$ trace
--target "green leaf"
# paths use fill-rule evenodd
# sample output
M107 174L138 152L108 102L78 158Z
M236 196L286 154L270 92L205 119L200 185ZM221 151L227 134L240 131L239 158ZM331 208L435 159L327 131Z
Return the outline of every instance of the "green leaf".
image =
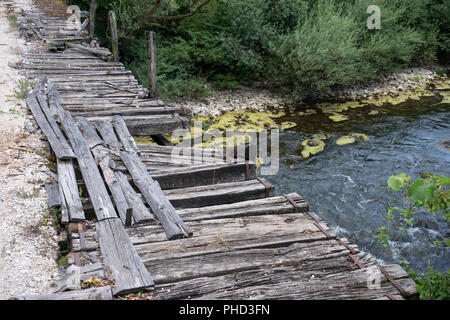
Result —
M445 241L444 241L446 245L450 247L450 239L445 239Z
M436 185L431 183L428 184L425 180L421 179L417 179L409 188L408 190L408 194L413 201L414 201L416 205L421 206L422 206L427 202L433 198L433 194L435 189L436 189Z
M398 192L404 185L404 180L397 176L391 176L388 180L388 185L393 191Z

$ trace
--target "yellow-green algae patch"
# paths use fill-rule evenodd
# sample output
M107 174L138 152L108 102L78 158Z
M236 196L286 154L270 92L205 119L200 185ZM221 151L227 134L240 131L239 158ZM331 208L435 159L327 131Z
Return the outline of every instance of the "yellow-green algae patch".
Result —
M261 111L239 110L227 112L216 118L206 117L194 117L193 121L193 125L190 130L180 137L170 138L170 141L175 144L179 144L181 141L188 140L192 140L209 135L214 136L214 132L236 131L245 136L245 132L258 132L265 129L268 130L278 129L282 131L297 127L297 123L289 121L284 122L280 125L274 120L286 115L285 111L277 110L273 111L265 110ZM225 138L221 139L216 139L216 141L208 140L196 145L205 147L208 146L221 145L230 143L230 141ZM196 121L201 121L201 126L195 126Z
M318 108L325 114L332 114L341 113L349 110L366 106L366 104L359 101L348 101L350 102L338 103L322 103L317 105Z
M336 142L337 145L343 145L355 143L357 140L368 141L369 141L369 139L367 135L359 133L352 133L354 134L344 136L338 139Z
M336 141L337 146L338 145L342 145L351 144L356 142L356 139L354 137L350 136L344 136L340 138Z
M308 116L317 114L317 111L313 109L306 109L305 111L297 112L296 115L299 116Z
M147 136L134 136L134 141L135 139L136 144L144 144L157 145L157 144L151 137Z
M359 133L353 133L352 136L361 140L365 141L365 142L369 141L369 139L367 135Z
M402 91L396 96L389 96L375 97L360 101L365 104L369 104L377 106L382 106L387 104L396 105L403 103L409 100L420 100L421 98L433 96L433 93L427 90L426 86L422 85L413 90Z
M349 117L344 115L338 114L332 114L334 115L329 115L328 118L334 122L340 122L344 121L349 120Z
M447 79L436 83L434 87L435 90L450 90L450 80Z
M440 103L446 104L450 104L450 91L448 92L440 92L440 94L443 98L443 99Z
M302 145L302 149L301 153L304 159L311 157L309 156L311 156L323 151L325 146L325 142L323 140L315 139L308 139L304 141L303 141L301 145Z

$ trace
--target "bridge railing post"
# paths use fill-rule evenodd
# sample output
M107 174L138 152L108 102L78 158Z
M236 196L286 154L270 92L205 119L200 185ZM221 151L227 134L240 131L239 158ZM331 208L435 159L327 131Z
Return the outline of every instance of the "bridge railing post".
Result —
M94 38L95 23L96 7L96 0L91 0L91 2L89 12L89 34L90 38Z
M109 22L111 30L112 51L113 55L113 59L114 63L119 61L119 51L118 42L117 25L116 16L114 10L110 10L108 14Z
M148 72L149 94L150 97L157 97L157 89L156 66L156 33L152 31L148 31L150 32L146 32L146 45L147 49L148 67L147 74Z

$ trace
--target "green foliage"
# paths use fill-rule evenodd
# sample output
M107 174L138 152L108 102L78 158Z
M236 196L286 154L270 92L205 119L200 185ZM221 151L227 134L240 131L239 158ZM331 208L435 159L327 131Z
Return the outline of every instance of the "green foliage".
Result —
M150 28L157 31L158 83L163 98L196 97L209 94L210 90L206 83L210 82L215 88L232 89L251 80L263 81L268 84L276 84L283 87L295 96L319 97L330 94L335 90L375 79L409 65L436 61L438 52L449 52L449 2L445 0L352 0L348 1L334 0L212 0L195 15L179 20L152 20L145 24L146 14L155 4L155 0L99 0L96 30L104 45L109 45L109 33L106 16L108 10L114 9L117 14L122 59L143 84L147 84L146 74L147 66L144 32ZM192 2L188 0L162 0L154 15L178 15L184 13ZM368 5L378 5L381 10L381 30L371 30L367 28L367 9ZM86 10L91 0L71 0Z
M13 93L13 97L20 100L25 100L28 94L32 89L34 86L34 81L32 80L24 79L20 79L16 81L17 88L14 89Z
M432 215L441 214L445 217L448 224L450 221L450 212L449 208L450 200L450 191L447 186L450 185L450 178L442 175L438 175L431 173L426 173L420 178L412 182L412 178L403 173L388 178L388 186L393 192L401 194L401 199L402 207L396 206L389 206L386 219L391 223L396 219L398 214L401 219L401 223L398 229L405 231L407 226L413 225L414 217L421 208ZM415 281L421 299L430 300L450 300L450 270L445 274L440 273L429 266L428 271L419 275L405 263L401 263ZM388 227L384 226L379 228L376 236L380 244L386 247L389 245L390 237L390 231ZM450 246L450 238L443 241L446 246ZM434 245L442 245L442 241L434 241ZM396 200L394 202L398 203L400 201Z
M448 224L450 221L450 191L447 186L450 185L450 178L442 175L437 175L430 173L423 174L423 178L418 179L411 183L411 178L404 173L392 176L388 179L388 187L397 193L400 193L403 199L403 203L404 207L394 206L389 206L386 217L388 221L393 222L396 213L401 217L403 224L400 228L407 226L413 225L414 221L414 217L420 208L434 215L441 214L445 217ZM377 237L380 243L387 248L389 241L389 229L386 227L380 227L378 231ZM450 240L448 238L443 242L447 245L450 245Z
M420 295L420 299L427 300L450 300L450 270L447 271L447 273L441 273L435 270L430 266L426 272L424 272L419 276L415 271L408 267L406 269L410 276L415 280L417 289Z

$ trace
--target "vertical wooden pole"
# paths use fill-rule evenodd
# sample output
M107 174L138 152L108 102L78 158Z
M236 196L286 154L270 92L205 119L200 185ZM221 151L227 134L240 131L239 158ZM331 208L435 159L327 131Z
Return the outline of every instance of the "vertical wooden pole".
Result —
M146 37L148 64L148 81L150 89L149 96L152 97L157 97L157 90L156 67L156 33L152 31L146 33Z
M89 13L89 34L90 38L94 38L95 23L96 7L96 0L91 0L90 8Z
M118 63L119 59L119 51L118 42L117 27L116 16L114 10L110 10L108 15L109 19L109 22L111 30L112 49L113 57L113 61Z

